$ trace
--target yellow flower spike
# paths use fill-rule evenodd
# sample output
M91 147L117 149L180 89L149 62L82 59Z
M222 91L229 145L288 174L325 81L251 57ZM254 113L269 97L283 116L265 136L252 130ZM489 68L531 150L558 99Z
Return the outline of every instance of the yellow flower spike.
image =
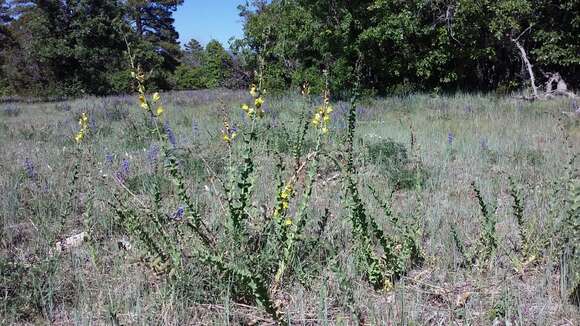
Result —
M313 118L312 121L312 123L314 126L318 126L320 123L320 113L316 113Z
M249 107L247 104L243 104L241 107L241 108L244 112L248 113L250 108Z
M302 97L303 96L307 97L310 93L309 83L307 81L302 85L301 90Z
M78 143L80 143L84 137L84 133L82 130L78 132L75 136L75 141Z
M74 138L77 143L79 143L83 140L85 135L88 130L88 124L89 120L87 114L83 112L80 117L79 120L80 130L75 134Z
M250 89L250 95L255 98L258 97L257 88L255 84L252 84L252 85Z
M157 109L156 111L156 115L159 116L161 116L163 114L164 110L163 106L160 105Z
M160 95L157 91L156 93L154 93L152 98L153 102L158 102L160 99Z
M262 104L263 106L264 100L262 97L259 97L255 99L255 105L257 109L261 108Z
M327 134L328 132L328 128L326 127L324 127L321 129L323 134Z
M148 109L148 107L149 107L144 95L140 95L139 97L140 107L144 109Z
M291 226L293 223L291 219L289 218L288 218L284 221L284 225L287 226Z

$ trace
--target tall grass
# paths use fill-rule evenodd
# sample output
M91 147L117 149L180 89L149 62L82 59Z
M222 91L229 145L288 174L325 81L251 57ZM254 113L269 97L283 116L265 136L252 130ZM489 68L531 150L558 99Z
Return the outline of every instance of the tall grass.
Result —
M155 94L148 91L145 74L136 71L137 97L90 98L57 105L46 103L19 104L18 114L6 114L0 122L2 160L0 212L2 217L1 263L1 323L63 323L162 324L251 323L328 324L450 323L483 324L498 322L549 324L577 319L578 172L574 153L578 152L580 130L577 120L559 114L566 102L521 103L508 99L471 95L438 98L419 95L400 98L354 99L349 103L332 101L331 94L308 94L273 97L256 86L248 92L215 91ZM83 243L56 251L56 243L84 231ZM73 139L83 129L79 144ZM76 123L86 113L86 122Z

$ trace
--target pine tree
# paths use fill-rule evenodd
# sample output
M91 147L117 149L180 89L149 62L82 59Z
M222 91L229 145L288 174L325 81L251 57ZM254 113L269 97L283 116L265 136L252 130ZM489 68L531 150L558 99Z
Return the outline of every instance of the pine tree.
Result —
M160 0L156 1L140 0L129 0L127 4L129 15L129 20L134 27L137 37L146 42L150 43L155 52L159 53L162 57L162 65L165 70L173 71L179 63L180 50L178 42L178 34L173 24L174 22L172 15L179 5L183 4L183 0Z
M197 67L201 66L203 58L204 49L202 45L195 39L191 39L184 47L184 51L183 58L182 62L187 65L193 67Z
M230 75L229 67L232 67L232 59L218 40L211 40L206 47L203 67L206 78L206 86L210 88L224 86Z

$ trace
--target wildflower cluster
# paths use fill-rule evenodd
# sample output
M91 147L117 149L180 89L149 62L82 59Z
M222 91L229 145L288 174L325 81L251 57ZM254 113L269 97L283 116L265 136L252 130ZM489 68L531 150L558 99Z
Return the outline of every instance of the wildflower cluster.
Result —
M316 112L312 120L312 124L313 124L315 128L319 128L323 134L328 134L328 126L330 122L330 115L333 111L332 104L331 106L330 101L329 90L325 91L323 104L317 108Z
M165 110L160 101L161 98L159 93L155 92L152 96L151 102L146 98L144 85L145 79L144 73L137 67L137 72L133 72L132 75L138 82L138 87L139 99L140 107L145 111L151 114L152 116L161 117ZM157 109L153 110L153 108L155 105Z
M294 193L292 183L288 183L279 193L277 198L278 204L275 209L273 215L274 219L279 219L283 214L283 213L287 211L289 207L289 202L292 197ZM293 224L291 219L288 219L283 224L287 225Z
M28 158L26 158L24 162L24 169L25 167L26 175L32 180L36 180L37 176L37 174L35 170L34 163Z
M254 103L253 107L246 104L241 105L242 110L246 113L248 117L252 119L256 117L261 118L264 116L264 111L262 108L264 101L263 94L265 94L265 91L259 89L256 85L252 85L250 89L250 94L253 98Z
M222 130L222 139L228 144L230 144L237 136L237 129L235 126L231 126L228 121L224 118L223 124L224 128Z
M86 113L82 113L80 118L79 120L80 130L76 133L75 138L74 136L76 142L79 143L83 140L85 136L88 131L88 116Z

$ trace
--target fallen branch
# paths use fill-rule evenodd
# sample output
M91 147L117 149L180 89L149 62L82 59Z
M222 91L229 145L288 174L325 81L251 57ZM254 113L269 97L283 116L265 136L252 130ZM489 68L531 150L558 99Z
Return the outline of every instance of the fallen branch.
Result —
M518 38L512 40L520 52L520 54L524 63L525 64L529 74L534 98L539 98L538 91L537 87L535 83L535 77L532 68L532 66L528 58L525 50L518 40L519 36Z

